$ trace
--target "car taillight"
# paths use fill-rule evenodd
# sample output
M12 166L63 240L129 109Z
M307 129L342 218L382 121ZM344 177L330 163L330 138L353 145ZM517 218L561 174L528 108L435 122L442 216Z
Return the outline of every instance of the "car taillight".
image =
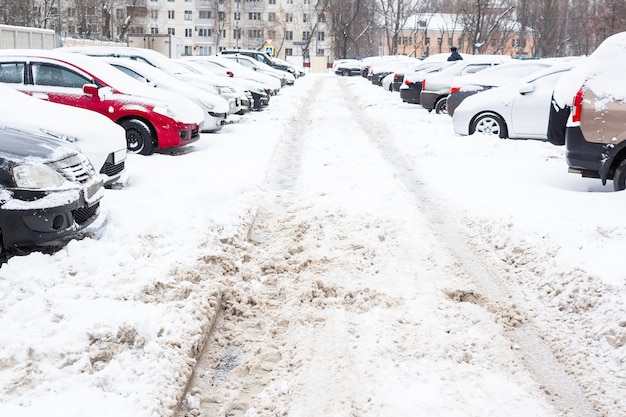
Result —
M450 94L451 94L460 90L460 87L456 86L454 86L450 88Z
M411 83L409 79L405 79L404 82L404 84L408 85L412 84Z
M426 90L426 80L425 78L422 82L422 91Z
M394 73L394 81L397 81L399 77L397 73Z
M584 95L584 84L579 90L575 96L573 100L572 107L572 121L575 122L580 122L582 109L582 103Z
M226 72L229 77L234 77L234 73L231 71L227 70Z

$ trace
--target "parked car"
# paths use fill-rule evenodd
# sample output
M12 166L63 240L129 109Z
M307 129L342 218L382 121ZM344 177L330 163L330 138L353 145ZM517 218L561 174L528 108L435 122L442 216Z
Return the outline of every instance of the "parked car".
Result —
M403 102L414 104L420 104L420 95L422 88L422 82L426 75L429 74L439 72L455 64L455 61L444 61L432 66L430 66L426 69L410 73L405 73L403 83L399 88L400 96Z
M281 82L277 77L264 74L260 72L244 66L233 60L220 56L213 56L187 56L180 59L184 61L191 61L202 64L206 68L222 76L226 76L235 79L243 79L257 82L262 84L269 95L275 95L279 93L281 88Z
M455 64L436 73L431 73L425 76L422 81L422 88L420 92L420 105L430 112L434 110L438 113L447 113L447 96L449 95L452 82L455 77L472 74L491 67L511 61L511 57L500 55L476 55L469 58L453 61Z
M495 66L478 72L454 78L451 84L449 96L446 99L448 115L452 116L456 108L465 98L476 93L519 80L535 72L543 69L555 64L558 61L546 59L539 60L528 60L520 61L516 60L507 64Z
M457 107L452 119L454 132L460 135L470 135L476 133L492 135L502 138L547 139L547 128L551 95L555 84L562 75L573 68L576 64L571 62L553 66L534 73L518 82L490 89L468 97Z
M163 92L142 84L98 59L76 54L45 50L0 50L0 64L2 68L2 82L20 91L35 97L57 103L88 109L104 115L125 128L128 151L148 155L156 150L184 146L197 141L203 120L203 110L180 95Z
M87 158L77 149L64 142L43 133L33 133L11 128L0 128L0 225L1 249L25 246L34 246L60 240L76 234L94 222L99 214L99 204L104 194L102 179L95 171Z
M171 59L156 51L144 48L126 47L65 47L58 49L67 52L72 52L94 57L103 58L116 58L142 62L150 65L173 77L177 78L182 81L189 83L214 95L220 96L228 102L228 113L234 114L239 112L246 107L241 104L241 100L245 100L245 93L234 88L222 82L216 82L215 78L208 79L191 72ZM216 131L221 129L221 125L217 126L213 123L209 124L211 125L203 127L203 131ZM218 109L213 109L212 112L217 113L224 112ZM210 107L211 105L207 100L206 104Z
M393 80L389 89L395 91L400 91L400 88L404 82L404 78L405 74L422 73L429 69L441 66L441 63L446 61L448 54L434 54L420 61L415 62L407 67L400 70L396 70L393 75Z
M117 69L139 81L155 88L177 93L190 100L203 109L204 115L204 120L201 131L208 132L220 131L226 120L229 110L229 106L228 102L219 96L194 87L150 65L140 61L112 58L100 58Z
M360 75L361 71L361 61L354 59L342 59L336 60L333 64L333 68L334 72L338 75L345 76Z
M254 71L275 77L281 81L281 86L288 85L293 85L295 81L295 77L290 73L285 71L281 71L254 59L250 56L238 54L223 54L224 57L232 60Z
M65 141L77 147L87 156L94 167L103 177L105 186L110 185L119 179L125 168L126 154L126 142L124 129L104 116L87 110L45 101L34 98L0 83L0 126L17 128L27 131L43 132ZM2 77L2 67L0 63L0 80Z
M295 67L285 62L281 62L269 56L265 52L247 49L226 49L219 52L223 55L235 55L235 54L248 56L252 58L258 62L260 62L277 70L287 72L291 74L294 78L294 79L300 76L299 70L298 72Z
M390 62L386 62L380 65L374 65L370 67L371 77L371 82L375 85L382 86L382 79L388 75L396 72L397 71L401 71L412 66L416 65L416 63L421 63L421 61L414 58L404 57Z
M607 180L613 180L613 190L618 191L626 190L626 97L625 78L621 61L626 48L626 31L611 36L604 40L588 58L585 63L570 81L578 88L571 107L571 114L565 133L566 159L570 172L582 175L583 177L598 178L606 185Z

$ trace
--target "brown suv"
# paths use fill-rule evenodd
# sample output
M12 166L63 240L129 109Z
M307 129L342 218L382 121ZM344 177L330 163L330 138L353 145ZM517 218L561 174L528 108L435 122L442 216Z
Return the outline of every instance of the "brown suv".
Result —
M614 190L618 191L626 189L626 90L623 68L614 64L615 56L624 55L626 42L626 32L622 32L606 39L589 58L585 70L585 80L573 100L570 120L565 134L566 142L566 158L570 172L577 173L585 177L600 178L605 185L607 180L613 180Z

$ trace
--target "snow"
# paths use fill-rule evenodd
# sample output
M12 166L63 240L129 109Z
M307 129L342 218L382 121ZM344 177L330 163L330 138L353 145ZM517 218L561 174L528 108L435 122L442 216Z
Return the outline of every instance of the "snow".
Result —
M295 416L342 415L387 416L562 416L539 373L523 362L525 322L533 328L601 416L625 415L624 374L626 355L624 272L619 259L626 249L623 193L613 193L611 185L567 173L563 149L544 142L454 136L450 118L401 102L397 93L386 92L361 78L310 73L274 98L266 110L239 117L217 134L207 134L186 149L147 157L130 154L122 187L105 191L101 215L94 225L59 250L11 257L0 269L0 414L14 417L65 416L173 416L209 330L220 309L238 317L246 327L234 341L220 335L206 344L232 350L215 369L215 402L236 408L246 401L229 396L245 378L258 378L260 392L252 392L245 416L291 415ZM266 215L268 230L293 229L293 250L336 266L320 266L312 287L291 279L272 281L244 268L236 252L251 245L245 241L251 225ZM278 294L287 294L280 314L303 321L301 327L266 327L262 319L270 305L259 301L266 285L276 285ZM287 219L273 219L266 202L274 187L297 196L298 209ZM356 252L363 275L350 280L350 260L330 251L330 247ZM264 343L258 352L238 355L236 351L272 335L282 343ZM297 160L302 174L298 183L279 172L291 173L287 154ZM266 255L262 269L291 268ZM483 268L497 276L498 284L480 283ZM462 268L452 252L473 249L460 258L471 265ZM199 407L203 400L193 395L186 398L187 407ZM306 113L311 119L306 130L295 130ZM303 148L288 144L302 135L307 139ZM315 315L300 299L323 309ZM339 96L353 96L354 111ZM569 415L591 415L575 409ZM280 182L268 186L267 177Z

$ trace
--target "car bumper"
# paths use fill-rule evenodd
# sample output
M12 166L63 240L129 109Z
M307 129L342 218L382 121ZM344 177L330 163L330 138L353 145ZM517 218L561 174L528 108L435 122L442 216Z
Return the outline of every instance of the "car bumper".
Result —
M435 106L435 104L440 94L438 93L426 91L421 91L420 94L420 103L425 109L429 110L433 110Z
M221 130L223 125L224 125L227 117L227 113L221 113L207 112L205 115L204 122L201 129L202 132L215 132Z
M94 178L90 181L80 190L55 191L45 196L40 192L40 197L30 201L14 198L3 203L0 207L0 225L4 247L34 246L59 240L76 233L93 223L99 214L99 204L103 195L102 188L102 180ZM28 199L33 197L22 196Z
M125 168L125 164L127 153L127 149L123 148L115 152L110 153L101 168L99 172L101 174L105 177L104 181L104 185L106 186L110 185L119 179L121 175Z
M164 149L184 146L197 141L200 137L199 133L202 126L197 124L172 123L172 124L161 126L157 129L158 149Z
M600 173L605 159L606 150L604 144L587 142L585 139L579 126L566 127L565 138L565 143L566 149L565 158L569 168L569 172L579 174L585 177L596 178L600 178ZM603 183L605 182L606 178L603 178Z
M401 99L405 102L416 104L420 104L421 83L415 84L408 86L408 88L400 88L400 95Z

